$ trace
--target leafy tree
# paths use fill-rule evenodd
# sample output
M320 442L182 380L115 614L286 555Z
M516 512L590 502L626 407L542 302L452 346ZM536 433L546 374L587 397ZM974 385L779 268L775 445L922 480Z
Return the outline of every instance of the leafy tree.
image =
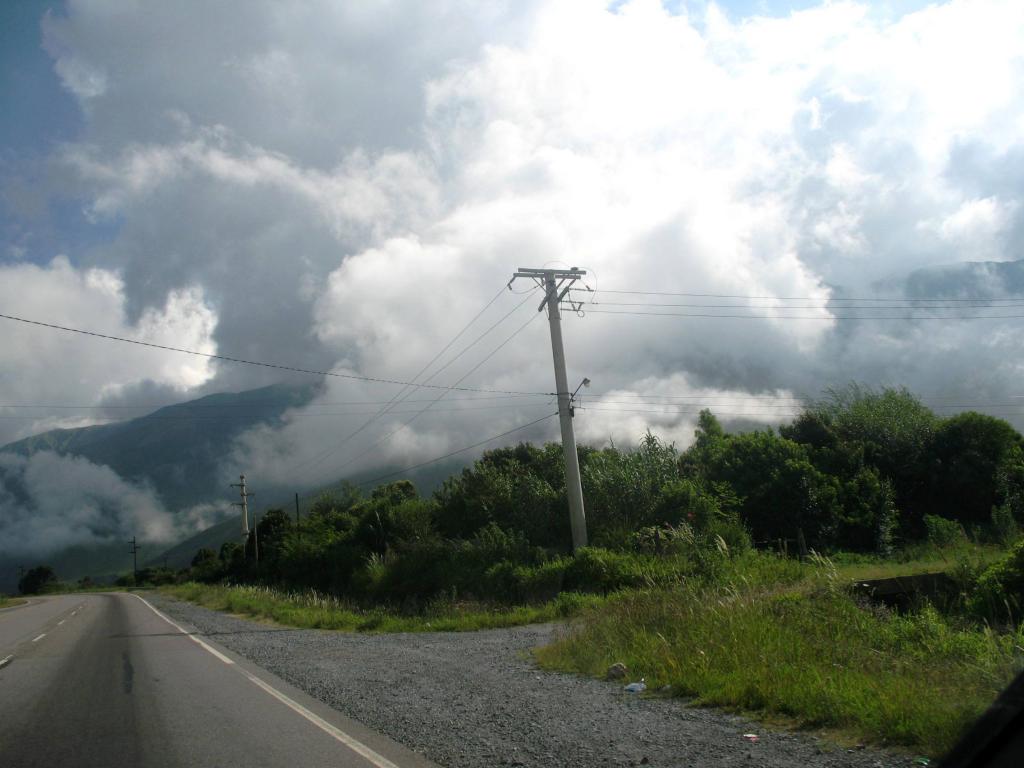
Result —
M699 412L694 442L680 458L680 468L683 475L694 477L704 477L727 441L728 437L719 421L709 409L704 409Z
M19 579L18 586L20 594L39 594L47 590L56 587L59 582L55 573L51 566L43 565L39 565L29 570Z
M818 471L810 461L807 450L804 446L765 430L734 436L727 441L708 469L709 478L713 481L727 483L742 500L741 515L756 541L769 543L777 539L794 539L802 529L808 545L817 548L824 548L834 543L839 514L838 481Z
M895 528L897 524L897 514L895 506L895 493L891 482L880 477L875 468L863 467L842 486L841 497L842 501L836 543L840 547L861 551L875 551L885 556L892 553Z
M214 550L208 547L204 547L197 551L191 562L192 577L199 581L210 582L214 582L219 580L225 575L225 569L221 561Z
M1019 493L1019 478L1024 470L1024 457L1021 450L1022 437L1013 427L1001 419L974 412L965 412L943 420L936 431L934 438L930 509L934 514L957 520L965 526L984 524L990 521L993 508Z
M157 586L174 583L175 579L175 572L170 569L159 567L147 567L139 570L136 585L150 585Z
M217 553L212 549L208 547L204 547L199 549L194 557L192 558L191 565L194 568L202 567L203 565L217 560Z
M541 449L527 443L515 447L486 452L473 466L448 479L434 495L437 505L435 518L439 533L448 538L468 539L486 525L493 523L506 530L523 532L532 543L542 546L568 549L571 541L564 487L564 469L560 445L550 444Z
M275 568L283 548L286 536L292 531L293 523L283 509L270 509L265 512L256 526L259 551L260 567Z
M596 452L589 456L582 473L584 492L587 503L588 524L595 540L615 546L625 544L630 533L641 527L667 522L675 522L680 510L672 505L664 503L664 490L679 478L678 453L673 445L666 444L648 431L637 450L624 451L611 448ZM666 519L667 514L674 519Z
M798 433L811 437L816 426L825 428L818 436L827 441L818 449L824 452L815 457L817 466L828 472L837 474L856 473L860 466L871 467L892 483L899 516L898 534L905 539L920 538L924 533L923 516L928 510L930 482L933 466L933 444L939 421L932 411L905 389L886 388L881 390L850 383L846 388L830 390L827 398L810 408L808 419L816 420L817 426L807 421L798 425ZM834 436L832 444L826 436L830 430Z
M345 481L339 490L321 493L311 505L307 519L315 523L319 521L328 521L336 527L345 530L350 529L354 524L355 517L351 514L354 507L363 500L363 494L359 487Z

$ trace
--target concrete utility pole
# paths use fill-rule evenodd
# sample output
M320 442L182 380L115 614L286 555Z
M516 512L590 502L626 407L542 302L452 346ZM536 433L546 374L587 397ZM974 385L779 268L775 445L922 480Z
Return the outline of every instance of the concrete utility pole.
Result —
M137 553L140 548L136 542L136 537L133 536L133 538L130 543L130 552L133 556L133 585L137 586L138 582L137 575Z
M232 506L240 506L242 510L242 527L243 543L247 542L250 536L248 508L248 498L256 495L247 491L245 475L241 473L240 478L240 483L236 484L230 484L230 487L236 487L240 489L239 494L240 492L241 502L234 502Z
M517 278L528 278L533 280L545 290L545 298L537 310L547 308L548 312L562 443L566 469L566 485L574 550L587 546L587 532L579 464L574 433L572 401L574 394L568 388L565 359L560 319L560 303L577 280L587 273L576 268L567 270L520 268L513 276L508 286Z

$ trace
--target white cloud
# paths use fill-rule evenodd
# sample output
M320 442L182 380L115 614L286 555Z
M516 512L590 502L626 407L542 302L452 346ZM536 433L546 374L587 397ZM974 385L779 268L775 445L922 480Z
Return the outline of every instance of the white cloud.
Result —
M31 404L41 406L52 404L93 405L141 382L154 382L185 392L210 380L215 373L209 359L119 343L4 320L5 342L0 348L0 379L3 383L4 405ZM126 321L124 287L116 272L100 268L78 269L64 257L57 257L45 267L26 263L0 265L0 302L5 314L159 344L178 346L208 353L217 351L212 336L216 326L216 313L206 304L201 287L169 292L162 307L149 307L134 324ZM49 428L80 425L89 421L77 411L53 412L42 407L25 409L0 408L7 418L0 425L0 443Z
M168 542L178 531L175 522L148 487L124 481L108 467L96 465L83 458L61 456L45 450L28 458L0 452L0 553L43 553L57 551L70 545L106 543L125 540L129 535L137 535L141 541Z
M951 0L891 20L864 3L835 2L780 18L731 20L712 3L702 15L673 14L655 0L616 4L563 0L534 4L307 4L284 12L275 3L161 4L144 12L73 0L66 18L47 21L47 45L88 117L82 139L59 150L58 165L98 222L119 227L114 240L75 257L104 278L88 286L84 267L36 268L41 283L97 298L53 317L113 317L125 333L162 334L256 358L399 378L410 378L501 286L516 267L563 263L587 268L600 305L565 321L571 375L608 392L694 393L708 397L807 392L855 378L957 392L1009 392L1019 360L1002 323L838 323L822 305L839 295L864 295L882 280L895 292L911 270L983 258L1000 262L1021 257L1021 194L998 168L1022 148L1024 5L1010 0ZM250 436L238 455L278 474L335 446L340 462L296 471L306 479L324 478L403 420L386 419L341 451L338 423L309 417L297 412L284 430ZM420 420L364 463L405 460L440 452L530 419L482 411ZM552 386L546 331L541 317L465 383L481 387L548 392ZM181 372L168 362L102 373L68 349L44 349L24 381L44 381L61 360L79 383L49 393L59 398L149 378L186 389L211 371ZM579 425L588 439L627 435L653 420L681 442L692 428L692 414L669 418L609 411L588 413ZM722 304L721 313L761 313L759 320L614 316L593 310L649 310L624 303ZM438 379L453 382L535 310L533 301ZM746 296L805 296L799 313L763 299L624 296L616 288ZM386 400L395 389L332 384L320 400ZM220 367L209 387L256 386L259 372ZM105 75L99 92L71 86L73 68ZM992 176L956 163L967 149L991 160ZM511 296L495 305L477 329L513 306ZM216 307L208 322L185 323L203 308ZM700 315L699 306L662 309Z

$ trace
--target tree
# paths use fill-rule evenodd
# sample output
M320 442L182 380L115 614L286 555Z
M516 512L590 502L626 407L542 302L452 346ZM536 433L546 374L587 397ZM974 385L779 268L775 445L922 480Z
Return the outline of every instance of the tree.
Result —
M851 383L846 388L830 390L827 398L808 409L808 414L784 433L810 442L813 447L812 457L819 468L832 474L845 475L849 480L863 466L874 468L880 477L891 482L899 515L899 533L904 539L919 538L924 534L923 516L929 509L933 456L932 450L939 419L913 395L904 388L878 390Z
M448 478L434 496L437 503L436 521L440 533L445 537L469 539L487 524L494 523L505 530L524 533L531 543L542 546L568 549L571 545L561 448L558 444L547 444L542 449L525 443L515 447L486 452L472 467L465 468L459 475ZM589 458L583 462L584 474L586 469Z
M203 547L198 550L191 562L191 565L194 569L200 567L217 559L217 553L212 549L208 547Z
M860 551L874 551L884 555L891 554L897 519L895 504L895 494L891 482L880 477L875 469L865 466L843 484L841 494L842 504L836 542L838 546Z
M727 483L741 500L740 512L742 519L749 527L755 541L770 543L778 539L794 539L801 529L809 545L818 548L827 547L835 541L839 510L838 481L820 472L814 467L804 446L765 430L730 437L707 469L709 481Z
M704 409L699 412L694 442L681 457L679 463L682 474L689 477L701 478L706 476L708 467L714 462L715 458L729 439L720 422L709 409Z
M49 588L54 588L58 583L58 579L54 571L50 566L44 565L39 565L26 572L21 578L18 583L18 589L21 594L39 594L45 591Z
M214 582L219 580L223 577L225 569L222 567L222 563L213 549L204 547L197 551L191 562L192 572L192 577L199 581L208 582Z
M285 511L281 509L271 509L264 513L256 527L259 546L259 553L261 564L273 565L278 562L286 537L292 529L293 523Z
M662 441L648 431L636 450L604 449L591 455L584 467L583 482L587 508L588 523L595 542L613 546L626 542L630 534L641 527L678 522L679 507L665 506L664 499L666 489L679 479L679 454L673 445Z
M943 420L936 432L934 441L931 492L931 513L959 521L965 527L989 523L993 509L1018 493L1011 479L1020 476L1024 461L1021 450L1022 437L1011 425L1001 419L974 412L965 412Z

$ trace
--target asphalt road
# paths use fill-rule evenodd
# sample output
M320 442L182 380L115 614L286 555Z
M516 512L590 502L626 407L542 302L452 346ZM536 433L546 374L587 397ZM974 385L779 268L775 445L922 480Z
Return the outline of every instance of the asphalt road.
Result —
M35 599L29 604L0 612L0 763L6 768L37 766L193 766L216 767L239 766L336 766L340 768L409 768L432 765L422 757L347 718L263 670L166 617L137 595L117 593L61 596Z

